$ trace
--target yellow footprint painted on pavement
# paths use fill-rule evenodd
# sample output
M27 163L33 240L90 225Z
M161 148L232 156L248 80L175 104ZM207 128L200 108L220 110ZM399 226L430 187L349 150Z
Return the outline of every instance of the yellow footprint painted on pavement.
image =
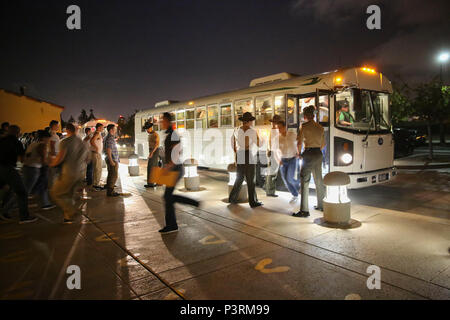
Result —
M266 258L262 260L258 262L259 263L255 266L255 270L257 270L263 273L277 273L286 272L290 270L290 267L286 266L282 266L271 268L266 268L266 266L272 263L272 259L268 258Z
M128 255L127 256L123 258L118 260L117 263L122 267L131 266L135 266L141 264L132 257ZM145 264L148 263L148 260L144 259L139 261ZM133 254L137 257L141 256L140 255L138 252L137 254Z
M204 245L208 245L221 244L227 242L227 240L220 239L216 240L210 240L215 238L217 237L213 235L209 235L199 240L198 242Z
M102 235L95 238L96 241L99 242L104 242L108 241L117 240L118 238L112 235L116 234L112 232L110 233L105 234L107 235Z
M173 292L171 292L162 300L175 300L179 298L179 296ZM184 295L186 291L185 289L176 289L176 290L181 296L185 296Z

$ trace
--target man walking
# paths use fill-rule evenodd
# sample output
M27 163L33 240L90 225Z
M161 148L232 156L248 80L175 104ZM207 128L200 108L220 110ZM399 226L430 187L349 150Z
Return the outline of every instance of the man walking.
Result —
M28 194L24 184L16 168L17 160L23 161L24 151L22 143L18 140L20 133L20 128L15 125L11 125L8 129L8 134L0 139L0 150L3 150L0 154L0 186L8 185L9 188L3 199L2 210L1 217L5 219L11 219L9 212L13 204L13 193L16 194L18 201L20 217L20 224L28 223L37 221L36 217L30 215L28 209Z
M107 127L108 134L105 139L104 144L106 156L107 170L108 172L106 188L107 188L107 196L112 197L120 196L120 194L114 191L116 181L117 181L118 177L119 161L120 163L119 155L115 138L116 133L117 129L114 124L109 124Z
M28 147L25 153L24 164L22 169L25 186L29 195L34 193L39 195L41 200L42 210L49 210L56 207L50 201L48 191L48 153L47 151L50 138L50 133L44 130L39 130L37 133L37 141L31 143Z
M96 123L96 130L92 137L90 141L92 154L93 179L93 187L95 191L100 191L104 189L100 186L100 182L102 173L102 159L103 143L104 145L102 134L104 127L102 123Z
M315 107L311 105L303 109L304 115L306 121L301 127L298 138L298 150L301 151L304 144L304 150L302 154L303 162L300 175L301 179L301 204L300 211L292 215L296 217L309 217L309 211L308 200L309 194L309 184L312 173L316 187L317 205L314 209L323 211L323 207L324 189L322 175L322 154L321 149L325 147L324 128L314 120L314 115Z
M61 173L52 186L50 193L53 200L63 211L65 224L70 224L74 222L73 218L76 212L76 208L73 203L74 195L78 187L82 185L83 179L85 174L88 157L88 150L83 142L77 135L77 129L71 122L66 126L67 137L61 141L59 153L51 164L52 167L61 166Z
M271 130L268 143L268 151L267 155L268 159L265 186L266 195L270 197L279 197L276 193L276 179L278 174L279 166L279 161L275 158L277 149L279 132L277 126L278 122L282 120L279 115L275 115L272 120L268 120L273 124Z
M155 186L154 184L150 182L151 171L154 166L155 168L158 164L159 154L158 150L160 142L159 136L153 129L153 123L147 123L144 127L148 134L148 141L149 151L147 171L147 184L143 186L146 188L150 188Z
M89 189L92 186L93 182L93 167L92 156L92 152L89 152L89 157L87 166L86 171L86 184ZM90 142L92 138L91 128L85 128L85 136L83 140L83 142L88 150L90 150L91 146Z
M166 112L163 114L162 127L165 131L166 135L164 142L164 166L163 171L167 174L172 171L177 173L176 182L183 176L183 170L181 162L181 145L179 135L172 129L172 117L170 113ZM165 234L176 232L178 231L178 227L176 219L174 203L182 203L198 207L200 203L198 201L179 195L173 195L176 186L166 186L164 194L165 212L165 220L166 226L159 231L160 233Z
M284 121L278 121L279 135L279 146L281 169L281 176L284 183L292 196L291 203L295 203L298 199L299 182L297 178L298 172L298 159L297 138L297 134L291 131L287 131L286 125Z
M236 155L237 161L237 171L236 180L230 194L229 199L229 203L237 203L241 187L244 180L244 178L247 183L249 203L252 208L254 208L262 205L262 203L258 201L255 187L256 159L257 148L261 145L259 137L256 130L250 126L255 119L250 112L246 112L238 119L243 122L237 133L237 138L235 134L232 137L232 146Z

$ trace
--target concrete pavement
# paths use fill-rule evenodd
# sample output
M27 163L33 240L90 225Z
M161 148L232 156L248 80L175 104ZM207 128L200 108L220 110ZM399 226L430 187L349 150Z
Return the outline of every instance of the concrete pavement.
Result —
M207 171L201 172L202 192L184 192L182 181L178 186L178 192L203 200L201 209L178 206L177 215L180 228L179 233L162 236L156 231L165 224L161 195L163 189L147 190L143 188L144 176L129 177L126 166L121 165L119 186L132 196L121 198L106 198L104 192L89 193L92 199L79 201L82 216L79 223L72 225L61 225L62 216L58 210L38 214L43 218L37 223L20 226L15 223L1 223L0 228L0 299L275 299L450 299L450 215L450 179L447 173L422 174L402 171L396 180L385 185L359 190L351 190L349 194L352 200L352 217L362 223L360 228L343 230L325 228L316 223L323 214L311 210L311 217L304 219L291 217L290 213L299 207L290 203L288 194L280 192L280 198L266 198L260 188L257 193L265 206L252 210L246 205L230 205L224 201L227 197L226 174ZM78 265L81 269L82 290L69 290L66 285L67 265ZM370 264L381 267L381 290L369 290L366 284ZM311 196L311 207L316 200Z

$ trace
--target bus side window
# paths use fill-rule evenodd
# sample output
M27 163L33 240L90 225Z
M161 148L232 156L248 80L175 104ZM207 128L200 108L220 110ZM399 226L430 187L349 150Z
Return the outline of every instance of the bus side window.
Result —
M256 117L255 125L269 125L270 123L269 119L272 119L272 111L271 100L272 100L270 96L265 96L267 97L257 97L255 102L256 108L256 113L255 117Z
M207 112L208 118L208 128L218 128L218 106L214 105L212 106L208 106L208 114Z
M294 97L288 97L287 100L287 121L288 127L289 127L296 124L296 102Z
M152 116L153 120L152 122L153 124L153 129L154 131L158 131L159 129L158 119L156 115L154 115Z
M177 111L177 128L185 128L185 112L184 110L181 110Z
M206 127L206 111L205 107L197 107L196 110L196 128L199 129L205 129Z
M235 112L235 127L238 127L241 123L239 119L245 112L251 112L253 116L254 115L254 111L253 100L251 99L247 99L243 100L239 100L234 102Z
M176 113L176 111L172 111L171 113L170 111L171 117L173 121L172 125L174 130L177 128Z
M329 126L329 96L327 95L321 95L323 96L319 96L319 100L317 118L318 122L323 126Z
M226 104L228 105L224 105L220 106L220 113L221 127L228 127L232 126L232 115L231 104Z
M188 109L190 110L186 110L186 129L194 129L194 109Z
M280 96L275 96L274 101L275 106L275 110L274 114L277 115L278 115L285 121L286 118L285 99L284 95L278 95ZM288 123L289 125L289 120Z
M299 124L300 124L306 121L305 120L303 114L303 109L310 105L315 106L315 97L306 97L304 98L299 99Z

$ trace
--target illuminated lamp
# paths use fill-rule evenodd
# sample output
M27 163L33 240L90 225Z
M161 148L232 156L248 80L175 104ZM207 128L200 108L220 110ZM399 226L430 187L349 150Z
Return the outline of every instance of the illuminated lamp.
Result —
M136 154L131 154L128 158L129 162L128 163L128 171L130 176L139 176L139 172L138 155Z
M347 195L347 187L350 183L350 178L345 172L335 171L325 175L323 182L326 187L326 195L323 202L324 221L328 223L346 226L350 223L351 202Z
M237 167L235 163L233 163L228 165L227 170L229 174L228 191L228 195L230 195L237 177ZM247 184L245 180L244 180L241 187L237 201L240 203L243 203L248 202L248 197Z
M343 85L343 78L340 76L335 76L333 80L335 88L336 87L342 87Z
M183 162L184 172L184 181L186 190L193 191L198 191L200 185L199 176L197 172L198 165L198 161L194 159L190 158L192 159L188 159Z

